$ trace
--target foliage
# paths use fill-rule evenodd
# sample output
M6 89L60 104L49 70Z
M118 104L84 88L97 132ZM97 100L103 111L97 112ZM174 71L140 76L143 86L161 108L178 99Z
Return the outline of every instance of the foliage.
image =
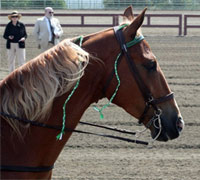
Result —
M200 0L102 0L104 4L100 7L104 7L106 9L123 9L128 6L131 5L136 9L141 9L145 7L148 7L148 9L155 10L200 10ZM83 4L88 4L87 7L89 9L94 9L94 2L92 6L92 4L93 0L78 0L74 1L70 0L0 0L1 5L0 3L2 9L43 9L48 6L50 6L56 9L66 9L67 7L66 3L67 4L69 1L72 6L74 2L74 4L77 8L77 4L78 2L78 7L81 8ZM97 0L94 1L97 2Z
M27 8L32 9L44 9L44 8L49 6L55 8L60 8L58 9L66 8L66 5L65 0L12 0L14 1L10 0L1 0L1 7L4 9L25 9L23 8L29 9Z
M200 9L200 0L104 0L104 7L108 9L112 8L111 9L115 8L115 9L127 7L127 6L131 5L135 8L142 8L147 7L150 9L170 10L193 10L197 9L196 10Z

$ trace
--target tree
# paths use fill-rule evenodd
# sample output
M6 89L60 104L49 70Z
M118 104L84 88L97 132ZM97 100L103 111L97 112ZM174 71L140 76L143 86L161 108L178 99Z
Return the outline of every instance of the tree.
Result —
M54 8L61 9L66 8L66 5L65 0L1 0L1 8L4 9L35 9L44 9L44 8L49 6Z
M130 5L131 5L135 8L142 8L147 7L150 9L161 9L168 10L166 9L173 10L196 10L200 9L200 0L104 0L104 7L107 8L113 8L117 9L126 7Z
M2 8L7 9L11 9L16 8L14 9L21 7L26 7L29 2L29 0L25 0L21 1L18 0L14 1L6 0L1 0L1 8L4 9Z
M38 0L32 1L30 0L30 6L35 8L39 8L38 9L42 7L42 8L47 7L52 7L57 9L61 9L66 8L66 4L65 0Z

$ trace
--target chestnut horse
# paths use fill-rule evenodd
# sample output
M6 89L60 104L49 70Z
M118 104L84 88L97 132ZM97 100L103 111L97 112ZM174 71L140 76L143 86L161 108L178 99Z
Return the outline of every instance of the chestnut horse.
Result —
M40 55L23 66L17 69L2 81L0 85L1 95L1 179L50 179L52 174L52 168L62 149L68 140L77 125L86 109L93 103L105 97L115 104L122 108L150 129L152 138L161 141L165 141L177 138L183 128L184 123L173 95L159 66L156 58L141 33L139 29L143 22L146 9L135 18L133 17L132 8L128 7L124 13L124 22L121 26L109 29L77 39L70 40L78 44L82 42L82 49L67 40L62 41L61 43ZM55 140L59 132L51 127L65 127L69 130L59 136L61 140ZM63 111L65 111L66 118L63 118ZM97 109L101 114L103 109ZM63 104L67 105L63 109Z

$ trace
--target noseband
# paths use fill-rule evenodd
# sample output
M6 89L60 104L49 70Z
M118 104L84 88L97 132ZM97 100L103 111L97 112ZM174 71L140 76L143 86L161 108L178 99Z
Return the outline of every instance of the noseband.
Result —
M133 41L126 43L125 44L125 39L122 30L124 26L118 26L114 27L114 30L116 38L120 46L121 52L118 63L120 63L123 55L124 55L130 70L144 98L145 102L145 107L143 112L139 119L139 124L143 123L144 119L148 112L152 106L155 112L155 113L154 117L149 121L152 121L148 123L148 127L151 124L153 120L157 119L158 115L160 117L162 113L162 111L156 106L159 104L172 99L174 98L174 96L173 92L171 92L168 94L162 97L158 98L154 98L150 91L146 86L142 79L134 61L131 57L129 52L128 49L130 47L138 43L144 39L144 38L141 34L140 36L135 38ZM103 90L104 95L114 75L114 68L110 75L104 88L103 89Z

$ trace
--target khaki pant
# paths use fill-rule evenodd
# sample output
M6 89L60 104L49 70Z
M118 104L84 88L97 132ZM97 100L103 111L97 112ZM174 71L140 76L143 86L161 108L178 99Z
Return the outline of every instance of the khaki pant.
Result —
M14 71L15 67L15 61L17 58L18 62L19 67L20 66L24 64L25 62L25 48L19 48L19 44L17 43L11 43L10 49L7 50L8 58L9 68L9 72L10 72Z

